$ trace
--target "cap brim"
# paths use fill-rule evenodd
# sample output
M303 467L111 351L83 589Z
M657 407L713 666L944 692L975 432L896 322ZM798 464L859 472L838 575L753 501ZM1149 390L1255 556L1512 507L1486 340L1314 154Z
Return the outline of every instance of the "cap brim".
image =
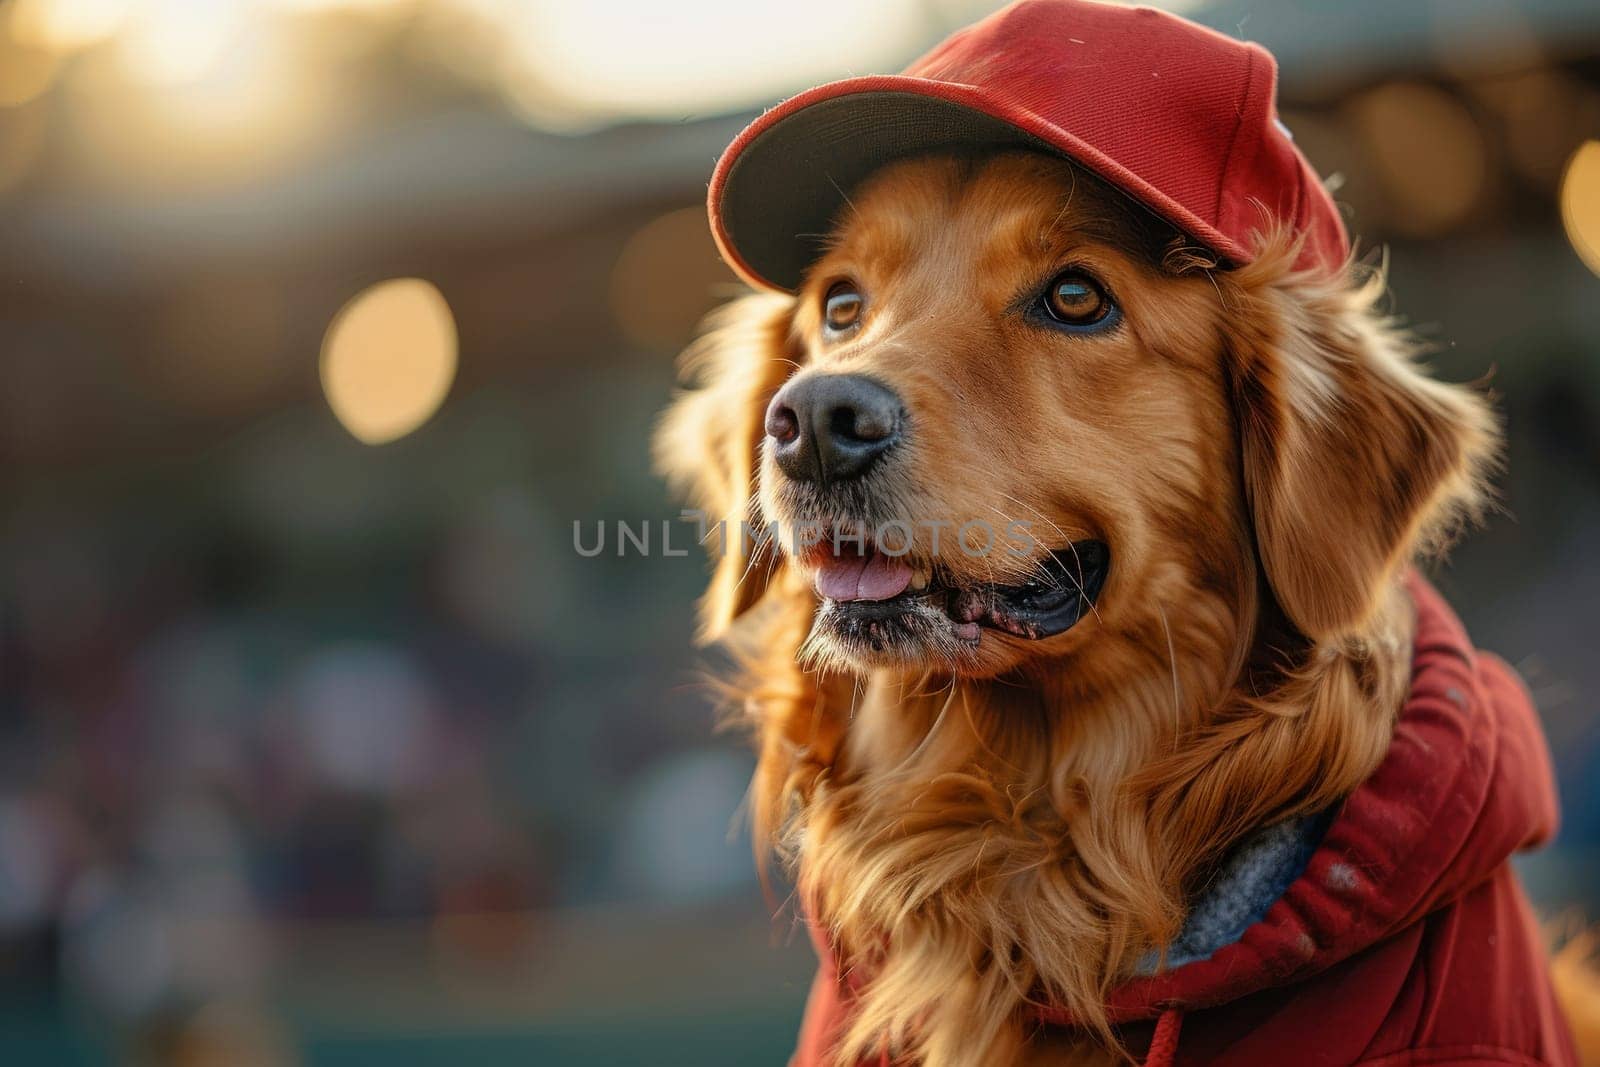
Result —
M938 150L996 150L1029 148L1063 156L1084 166L1186 234L1232 261L1249 258L1235 243L1110 158L1034 114L990 99L979 88L905 76L871 76L830 83L794 97L756 119L727 149L713 173L708 199L711 227L723 257L749 284L788 292L797 289L852 189L872 172L895 160Z

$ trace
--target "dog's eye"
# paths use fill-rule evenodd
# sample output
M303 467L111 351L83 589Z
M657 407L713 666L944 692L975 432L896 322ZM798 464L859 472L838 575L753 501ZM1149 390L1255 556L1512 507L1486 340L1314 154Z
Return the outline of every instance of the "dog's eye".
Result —
M824 299L824 322L826 330L833 333L841 333L849 330L859 323L863 308L863 300L859 292L851 282L842 281L835 283L828 289Z
M1043 308L1054 321L1064 324L1078 326L1093 325L1106 319L1112 308L1112 303L1105 291L1095 279L1078 270L1067 270L1056 276L1042 295Z

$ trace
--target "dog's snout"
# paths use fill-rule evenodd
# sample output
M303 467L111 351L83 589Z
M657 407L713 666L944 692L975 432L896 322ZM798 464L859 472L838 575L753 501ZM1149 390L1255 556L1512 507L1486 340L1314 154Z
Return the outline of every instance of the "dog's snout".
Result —
M865 376L810 374L795 378L777 392L766 413L765 430L773 442L774 456L782 472L797 480L819 483L843 481L861 476L896 443L900 433L902 405L898 396L885 386Z

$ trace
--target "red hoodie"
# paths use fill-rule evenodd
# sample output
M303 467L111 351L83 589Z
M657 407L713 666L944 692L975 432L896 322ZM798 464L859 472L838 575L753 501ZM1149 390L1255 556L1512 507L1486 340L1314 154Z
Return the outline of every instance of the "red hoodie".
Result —
M1458 619L1432 587L1417 577L1409 582L1418 613L1411 688L1386 759L1338 810L1298 876L1238 938L1200 959L1121 985L1108 1003L1128 1045L1159 1066L1300 1067L1432 1065L1577 1067L1577 1053L1552 993L1541 933L1508 860L1512 853L1544 843L1555 832L1557 809L1549 757L1529 696L1504 661L1473 649ZM792 1067L821 1066L850 1009L850 992L825 944L818 944L821 966L810 995ZM1071 1026L1070 1017L1047 1009L1039 1013L1046 1025Z

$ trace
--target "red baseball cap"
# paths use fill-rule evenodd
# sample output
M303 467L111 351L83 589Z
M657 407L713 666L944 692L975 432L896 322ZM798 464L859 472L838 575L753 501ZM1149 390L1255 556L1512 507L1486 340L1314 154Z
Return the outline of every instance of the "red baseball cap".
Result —
M795 290L850 189L883 164L933 150L1033 148L1067 157L1119 189L1233 266L1251 260L1254 233L1277 223L1306 238L1299 266L1337 271L1348 257L1349 239L1332 199L1276 114L1276 62L1262 46L1236 40L1166 12L1088 0L1021 0L944 40L900 75L872 75L837 81L803 92L766 112L739 135L718 161L708 190L711 227L724 259L747 281L762 288Z

